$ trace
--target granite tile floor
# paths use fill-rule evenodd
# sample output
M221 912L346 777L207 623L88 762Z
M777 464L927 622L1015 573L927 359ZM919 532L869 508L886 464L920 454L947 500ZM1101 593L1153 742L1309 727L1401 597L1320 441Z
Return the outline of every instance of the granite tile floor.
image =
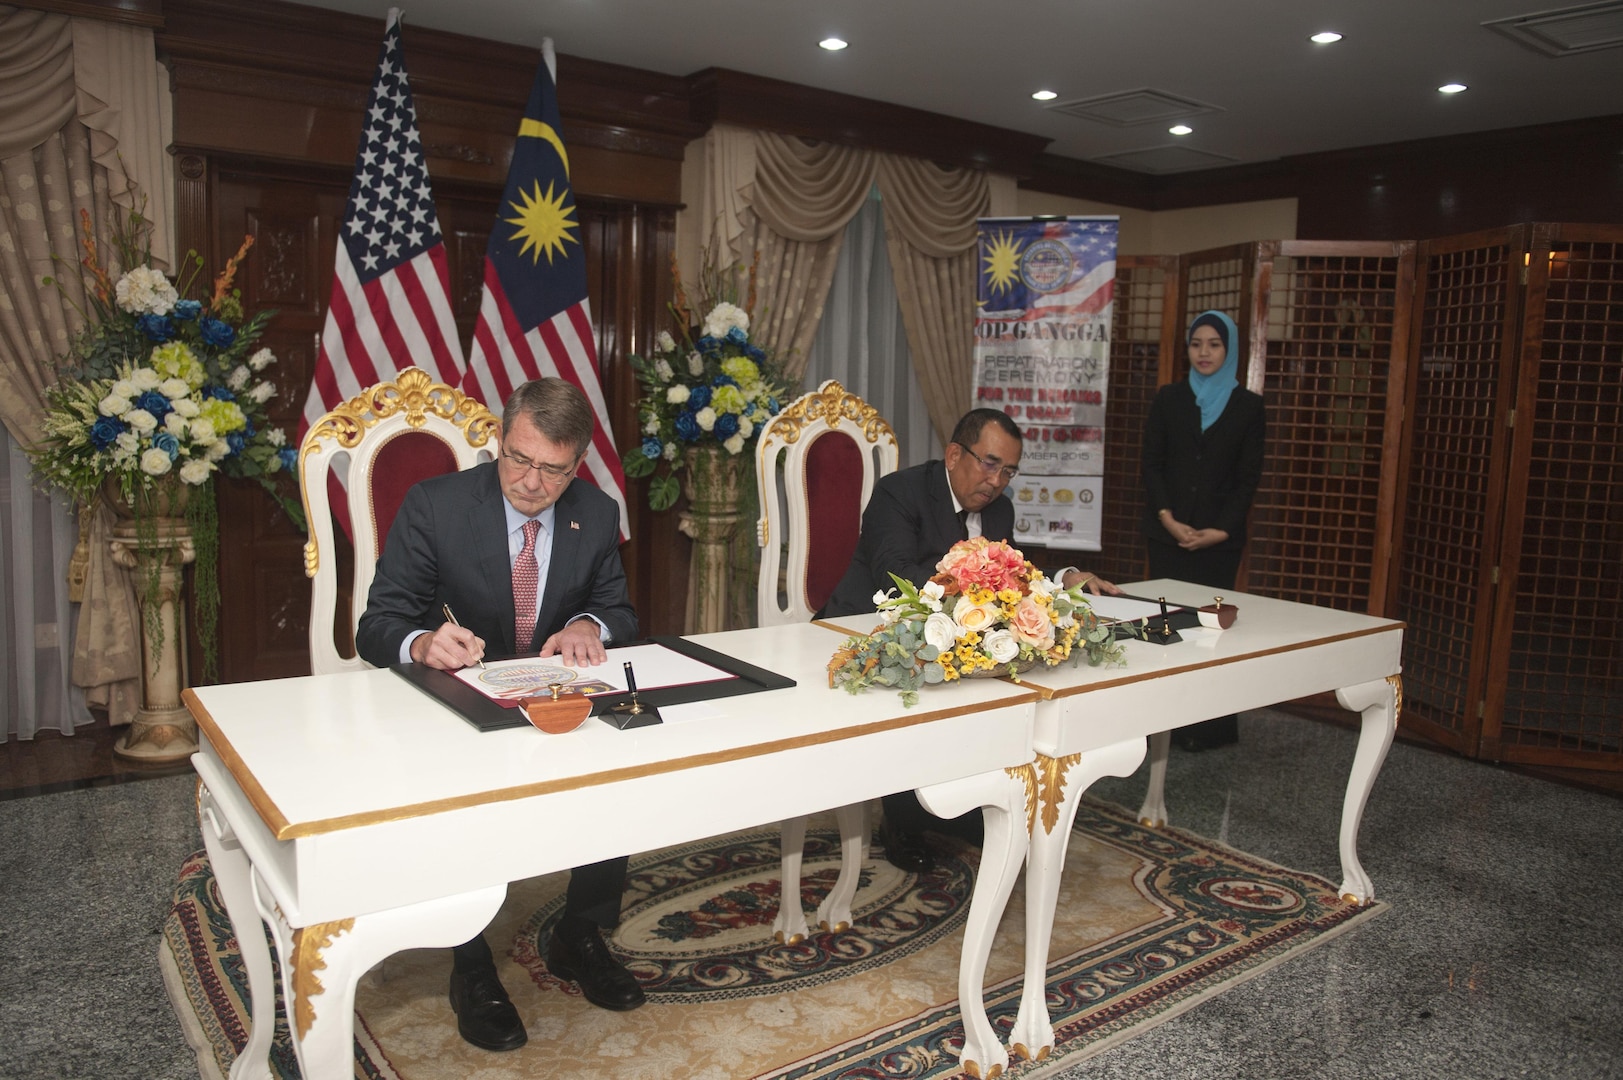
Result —
M1360 848L1364 864L1392 911L1062 1074L1071 1080L1202 1080L1234 1077L1315 1080L1418 1078L1596 1080L1623 1075L1623 801L1400 743L1387 760L1364 819ZM159 929L175 872L186 854L199 847L190 777L172 776L0 802L0 1080L103 1077L187 1080L198 1073L164 993L156 961ZM1173 753L1167 790L1174 823L1271 860L1340 880L1336 835L1343 785L1357 736L1347 728L1267 710L1242 716L1240 746L1196 754ZM1133 778L1102 781L1094 793L1135 808L1143 794L1143 771Z

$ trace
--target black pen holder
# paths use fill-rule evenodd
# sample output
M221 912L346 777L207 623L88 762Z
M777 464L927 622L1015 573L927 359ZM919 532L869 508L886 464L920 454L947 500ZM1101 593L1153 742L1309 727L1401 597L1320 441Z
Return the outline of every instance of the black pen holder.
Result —
M598 716L601 720L621 730L626 730L657 725L662 723L657 707L639 701L633 694L631 697L610 702Z
M1181 642L1182 638L1178 631L1172 629L1169 620L1165 618L1155 619L1151 618L1145 627L1146 633L1145 641L1150 644L1157 645L1168 645Z

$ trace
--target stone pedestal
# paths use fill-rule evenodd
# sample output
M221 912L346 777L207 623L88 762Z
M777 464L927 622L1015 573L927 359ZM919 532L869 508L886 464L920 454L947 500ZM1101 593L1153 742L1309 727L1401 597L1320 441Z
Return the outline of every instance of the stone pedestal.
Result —
M744 459L719 447L689 448L685 453L684 490L690 505L680 518L680 530L694 540L684 633L705 633L728 629L730 611L731 541L743 517L740 510Z

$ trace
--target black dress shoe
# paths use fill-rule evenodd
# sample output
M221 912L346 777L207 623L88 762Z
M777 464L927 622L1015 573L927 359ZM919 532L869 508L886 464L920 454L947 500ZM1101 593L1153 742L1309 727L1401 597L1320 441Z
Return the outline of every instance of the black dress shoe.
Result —
M597 927L592 925L584 929L567 929L555 928L550 940L546 958L549 971L558 978L576 982L589 1002L601 1008L617 1011L628 1011L643 1005L647 999L636 979L610 952Z
M492 964L484 964L466 971L453 970L450 981L449 996L451 1007L457 1016L459 1033L464 1040L477 1047L492 1051L506 1051L518 1049L527 1043L526 1029L502 984Z
M931 851L920 834L893 828L888 819L882 819L879 834L880 843L884 847L886 859L894 866L904 871L914 873L924 873L934 868L935 861Z
M1173 744L1183 751L1196 752L1236 744L1238 740L1237 716L1231 714L1177 729L1172 734Z

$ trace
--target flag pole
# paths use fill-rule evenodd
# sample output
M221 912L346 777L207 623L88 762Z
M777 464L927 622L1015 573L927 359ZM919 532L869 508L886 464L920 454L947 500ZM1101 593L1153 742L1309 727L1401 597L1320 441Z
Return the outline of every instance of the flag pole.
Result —
M553 39L549 36L543 38L541 46L542 57L555 87L557 83L556 68L556 57Z

